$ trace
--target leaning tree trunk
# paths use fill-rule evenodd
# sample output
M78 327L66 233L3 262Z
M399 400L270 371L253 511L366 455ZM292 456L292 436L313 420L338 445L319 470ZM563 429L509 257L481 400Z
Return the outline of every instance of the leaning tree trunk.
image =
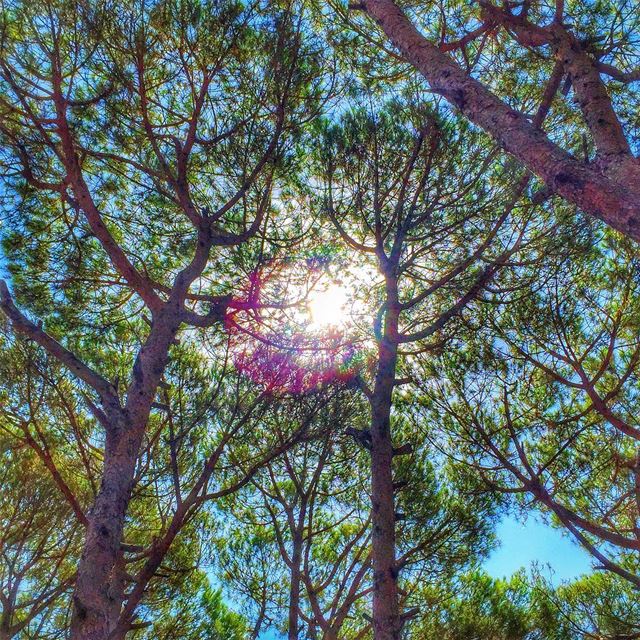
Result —
M640 241L640 162L627 150L613 158L600 157L598 162L581 162L559 146L529 120L526 115L512 108L466 71L420 32L394 0L363 0L362 7L379 25L389 40L428 82L432 91L442 96L472 122L487 131L504 149L545 182L550 190L634 240ZM597 99L591 103L583 100L583 104L593 108L585 114L592 134L598 134L593 125L615 134L608 125L612 116L609 100L604 101ZM583 92L585 99L594 86L593 77L589 77ZM580 62L574 54L567 57L566 62L569 67ZM594 113L606 102L600 113ZM600 94L607 94L604 85Z

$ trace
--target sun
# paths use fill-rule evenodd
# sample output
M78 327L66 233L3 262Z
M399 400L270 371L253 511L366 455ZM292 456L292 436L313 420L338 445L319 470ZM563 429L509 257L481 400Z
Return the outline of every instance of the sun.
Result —
M322 286L310 292L307 301L307 307L311 321L309 325L310 329L316 331L325 331L332 328L339 328L344 326L348 314L347 305L349 297L345 287L337 283L333 282Z
M359 369L366 365L369 343L367 329L371 312L368 302L376 282L376 272L351 266L347 269L338 264L333 270L298 266L292 267L289 262L270 271L259 272L250 282L246 298L252 296L260 310L255 313L241 309L227 320L231 336L232 357L236 368L257 384L274 392L303 393L329 383L350 381Z

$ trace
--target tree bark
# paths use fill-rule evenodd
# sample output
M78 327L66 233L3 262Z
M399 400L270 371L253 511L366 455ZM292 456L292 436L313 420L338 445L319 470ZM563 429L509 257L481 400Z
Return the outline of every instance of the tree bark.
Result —
M387 310L383 335L378 343L378 368L371 400L371 482L372 504L372 556L374 579L373 602L373 631L375 640L400 640L400 624L398 590L398 578L395 551L395 505L392 468L393 448L390 419L398 349L398 310L396 283L387 278Z
M87 532L82 556L79 563L74 594L74 611L71 624L71 640L107 640L117 628L123 603L125 598L122 544L126 512L131 495L137 460L157 388L168 360L169 350L179 328L179 311L174 301L169 301L154 322L150 333L135 362L124 408L107 416L110 427L107 431L102 481L100 490L88 518Z
M116 627L124 597L124 585L122 567L122 554L120 547L123 535L125 515L131 492L136 462L143 432L138 428L135 433L126 431L122 436L108 435L105 454L103 475L101 487L91 512L82 556L79 564L74 595L74 613L71 626L71 638L75 640L106 640Z
M298 640L299 632L300 606L301 586L302 577L301 576L302 551L303 538L301 531L296 531L293 540L293 546L291 559L290 590L288 620L288 640Z
M556 145L523 114L510 107L481 83L469 75L450 57L422 35L393 0L363 0L363 8L380 26L391 42L402 54L425 78L434 92L444 97L466 117L489 133L504 149L545 182L550 190L634 240L640 241L640 165L635 157L623 153L619 158L605 157L602 163L582 163ZM587 119L599 121L591 109ZM589 79L583 74L578 81L583 84ZM609 151L611 145L607 146L600 139L600 146ZM613 136L615 127L611 125L608 132ZM586 95L586 87L580 85L581 93ZM577 64L572 57L568 64Z
M0 593L3 607L0 614L0 640L11 640L13 634L10 632L11 621L13 614L13 610L6 598Z

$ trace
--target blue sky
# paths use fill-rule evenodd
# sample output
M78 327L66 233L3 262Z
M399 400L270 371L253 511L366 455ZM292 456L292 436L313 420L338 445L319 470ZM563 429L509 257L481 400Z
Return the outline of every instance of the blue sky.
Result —
M528 569L534 561L540 565L549 565L552 572L552 579L555 584L572 579L592 571L589 554L576 544L562 531L545 524L533 516L522 519L510 516L503 519L497 528L496 534L501 546L493 551L483 565L485 570L494 577L499 578L511 575L519 569L523 567ZM543 571L548 576L548 570Z

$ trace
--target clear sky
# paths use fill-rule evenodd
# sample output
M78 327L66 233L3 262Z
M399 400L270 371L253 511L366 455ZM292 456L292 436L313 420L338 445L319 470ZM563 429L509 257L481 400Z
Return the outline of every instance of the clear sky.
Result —
M485 570L494 577L502 577L509 576L522 567L529 568L534 561L540 565L549 565L552 572L552 579L555 584L572 579L592 571L590 555L559 530L546 525L532 515L523 520L508 516L499 524L496 532L500 545L489 557L484 564ZM544 570L546 576L548 571Z

